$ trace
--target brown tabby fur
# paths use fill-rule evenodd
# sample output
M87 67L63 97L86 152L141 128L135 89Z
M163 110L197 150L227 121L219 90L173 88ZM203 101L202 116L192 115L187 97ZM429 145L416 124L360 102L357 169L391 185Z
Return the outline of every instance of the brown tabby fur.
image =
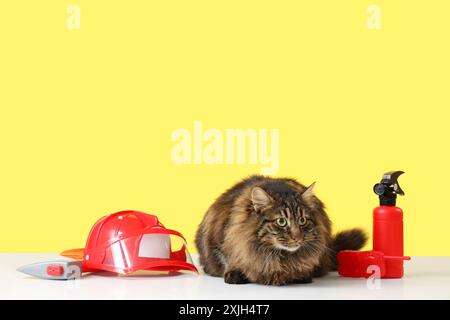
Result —
M361 230L355 229L337 234L333 239L331 235L331 223L324 209L324 205L312 192L312 187L307 188L293 179L285 178L278 179L261 176L252 176L235 185L220 196L208 210L197 232L196 243L200 256L200 261L206 273L213 276L224 277L225 282L235 284L251 282L272 285L282 285L292 283L310 283L313 277L321 276L332 270L336 270L336 253L342 249L358 250L365 244L366 237ZM281 227L276 222L278 218L284 218L288 225Z

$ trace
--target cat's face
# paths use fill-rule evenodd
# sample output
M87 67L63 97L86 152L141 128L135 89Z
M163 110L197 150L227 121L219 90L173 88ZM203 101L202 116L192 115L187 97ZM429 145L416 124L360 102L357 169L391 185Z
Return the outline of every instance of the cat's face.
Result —
M305 254L317 254L321 252L326 244L326 217L314 201L319 201L312 195L312 186L301 193L298 190L286 188L276 192L273 190L267 190L257 187L252 190L252 203L259 222L257 230L257 237L261 245L267 246L276 249L291 252L295 252L299 250L303 250Z

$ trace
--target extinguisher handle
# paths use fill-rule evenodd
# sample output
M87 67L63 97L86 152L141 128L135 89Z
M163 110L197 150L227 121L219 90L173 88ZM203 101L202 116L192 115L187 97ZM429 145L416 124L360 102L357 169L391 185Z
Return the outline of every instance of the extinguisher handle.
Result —
M378 183L374 185L373 190L379 197L381 207L382 206L396 206L396 201L397 195L404 195L405 193L401 188L398 182L399 176L405 172L402 171L391 171L383 174L382 180Z

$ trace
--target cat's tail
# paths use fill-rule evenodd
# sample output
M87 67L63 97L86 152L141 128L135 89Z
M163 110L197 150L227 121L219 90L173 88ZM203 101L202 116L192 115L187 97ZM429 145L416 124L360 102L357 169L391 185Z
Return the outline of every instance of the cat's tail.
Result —
M342 231L335 234L332 240L332 244L331 248L333 253L332 262L332 270L337 271L337 255L339 251L346 250L358 250L362 248L366 243L368 239L367 235L362 229L358 228Z

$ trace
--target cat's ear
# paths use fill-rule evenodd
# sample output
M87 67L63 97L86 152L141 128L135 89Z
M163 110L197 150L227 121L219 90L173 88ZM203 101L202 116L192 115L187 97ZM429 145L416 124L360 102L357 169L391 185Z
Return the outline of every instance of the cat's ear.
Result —
M316 182L314 182L308 187L307 188L301 195L301 197L305 202L310 203L314 200L314 189Z
M259 211L263 209L267 208L272 204L273 200L267 193L266 191L259 187L254 187L251 192L251 200L255 211Z

